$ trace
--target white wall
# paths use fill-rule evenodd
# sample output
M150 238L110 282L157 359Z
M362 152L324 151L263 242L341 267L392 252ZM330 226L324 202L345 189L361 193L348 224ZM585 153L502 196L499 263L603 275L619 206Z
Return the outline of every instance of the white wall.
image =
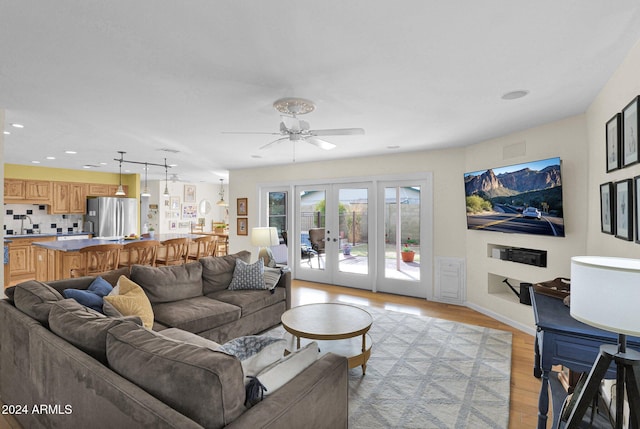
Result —
M627 242L610 235L601 232L600 215L599 186L603 183L629 179L640 174L640 163L606 174L605 158L605 123L624 108L634 97L640 94L640 41L633 49L604 87L586 112L587 122L587 137L589 145L589 170L588 193L589 204L588 208L589 218L586 232L587 238L587 253L591 255L597 255L640 258L640 245L633 242Z

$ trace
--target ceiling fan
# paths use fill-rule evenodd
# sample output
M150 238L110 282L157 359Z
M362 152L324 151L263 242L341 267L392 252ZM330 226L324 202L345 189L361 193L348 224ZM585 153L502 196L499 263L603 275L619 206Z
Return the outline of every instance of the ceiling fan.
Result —
M288 140L294 142L294 162L295 160L295 143L299 141L304 141L325 150L331 150L337 145L321 139L318 136L354 135L360 135L364 134L364 129L358 128L324 129L314 130L310 129L309 122L298 119L298 116L309 113L315 110L315 105L312 101L295 97L288 97L277 100L273 103L273 107L281 113L280 132L223 132L226 134L254 134L277 135L281 137L260 147L259 150L267 149L278 143Z

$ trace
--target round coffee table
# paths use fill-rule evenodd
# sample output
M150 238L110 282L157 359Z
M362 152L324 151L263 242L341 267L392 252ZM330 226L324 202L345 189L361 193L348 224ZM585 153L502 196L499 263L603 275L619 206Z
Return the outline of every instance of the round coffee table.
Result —
M297 349L301 348L301 338L318 341L322 352L331 352L348 357L349 368L362 367L363 376L366 372L366 365L371 353L372 340L368 333L373 321L371 315L366 311L351 305L335 303L320 303L298 306L285 311L281 317L282 324L285 330L295 336Z

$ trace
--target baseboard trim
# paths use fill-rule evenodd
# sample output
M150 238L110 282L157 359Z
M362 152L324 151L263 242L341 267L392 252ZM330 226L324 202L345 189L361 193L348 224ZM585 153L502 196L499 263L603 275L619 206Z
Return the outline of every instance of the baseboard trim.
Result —
M492 318L533 336L536 334L536 330L531 327L510 319L500 314L493 311L487 309L478 305L467 301L465 305L470 308Z

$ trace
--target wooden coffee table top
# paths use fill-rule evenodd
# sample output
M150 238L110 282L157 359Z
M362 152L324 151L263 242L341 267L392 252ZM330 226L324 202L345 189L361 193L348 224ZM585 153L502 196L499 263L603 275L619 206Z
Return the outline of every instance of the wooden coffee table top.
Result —
M373 319L368 312L352 305L335 303L320 303L298 306L286 311L281 318L283 327L294 336L319 340L335 340L349 338L364 334L370 329Z

